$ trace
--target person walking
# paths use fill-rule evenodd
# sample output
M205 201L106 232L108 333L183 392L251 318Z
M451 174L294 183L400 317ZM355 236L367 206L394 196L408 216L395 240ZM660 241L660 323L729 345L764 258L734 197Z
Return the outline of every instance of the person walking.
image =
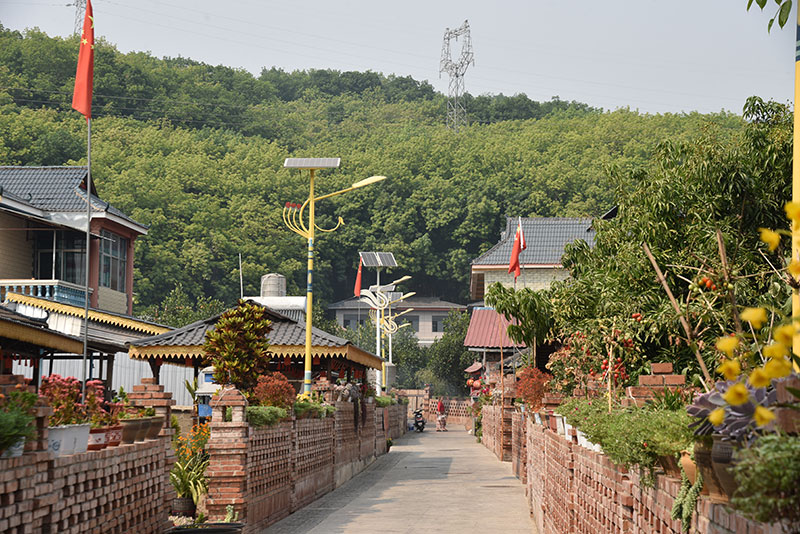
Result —
M446 410L445 405L441 397L439 397L437 405L437 432L446 431Z

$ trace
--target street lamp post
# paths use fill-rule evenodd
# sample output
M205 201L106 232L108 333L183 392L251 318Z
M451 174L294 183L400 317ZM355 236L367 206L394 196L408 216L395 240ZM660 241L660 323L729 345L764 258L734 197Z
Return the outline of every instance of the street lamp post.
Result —
M386 176L373 176L352 184L349 188L320 196L315 197L315 170L329 168L339 168L340 158L286 158L284 168L306 169L310 170L310 178L309 195L306 201L301 205L286 203L283 212L283 219L288 228L307 239L308 246L307 263L307 289L305 347L304 376L302 396L310 396L312 361L311 351L312 331L313 283L313 266L315 230L330 232L338 228L344 222L340 216L335 228L327 229L319 228L315 222L315 202L384 180ZM306 226L304 212L308 207L308 223Z

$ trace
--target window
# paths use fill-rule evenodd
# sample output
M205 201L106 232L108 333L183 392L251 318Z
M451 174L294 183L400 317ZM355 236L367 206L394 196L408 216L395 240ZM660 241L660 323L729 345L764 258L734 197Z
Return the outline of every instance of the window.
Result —
M444 323L447 316L441 316L434 315L432 318L432 332L444 332Z
M414 332L419 332L419 316L415 315L407 315L402 317L404 323L409 323Z
M35 246L36 250L36 275L38 279L46 280L51 279L60 280L81 285L85 284L85 234L73 231L58 230L54 232L36 232ZM52 263L55 258L55 265Z
M343 327L348 328L352 330L357 330L359 325L364 325L368 316L365 312L359 316L358 314L345 314L343 318Z
M128 244L128 240L106 230L102 230L101 235L100 258L100 285L121 292L126 292L127 254Z

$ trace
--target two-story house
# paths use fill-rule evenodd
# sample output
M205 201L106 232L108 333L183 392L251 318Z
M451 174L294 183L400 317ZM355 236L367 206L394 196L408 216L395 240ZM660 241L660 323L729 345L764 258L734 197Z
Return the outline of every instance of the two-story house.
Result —
M446 301L436 297L426 297L414 296L403 300L392 306L391 311L392 315L405 312L412 308L414 309L397 318L397 324L409 323L409 327L414 331L420 346L429 346L444 334L444 322L448 314L452 311L466 311L466 306ZM328 310L334 312L337 323L344 328L357 329L358 325L369 321L369 304L352 297L335 303L328 306Z
M83 166L58 167L0 167L0 288L0 299L4 299L7 291L46 298L67 304L83 306L85 286L85 249L87 200L86 183L87 168ZM89 272L90 306L95 309L130 315L132 310L134 243L138 236L147 234L147 227L135 221L97 196L93 186L90 196L92 209Z

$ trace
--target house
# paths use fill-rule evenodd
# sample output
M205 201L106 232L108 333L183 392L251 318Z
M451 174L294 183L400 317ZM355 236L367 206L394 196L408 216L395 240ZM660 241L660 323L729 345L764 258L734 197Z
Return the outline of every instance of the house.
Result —
M425 297L413 296L399 302L391 308L392 316L413 308L413 311L406 313L397 319L398 324L409 323L416 335L420 346L429 346L443 335L444 329L444 320L451 311L466 311L466 306L446 301L436 297ZM352 297L334 303L328 306L328 310L334 312L337 323L344 328L357 329L359 324L363 324L369 320L369 304Z
M37 385L43 375L54 374L82 377L85 289L87 166L16 167L0 166L0 300L8 312L42 324L42 330L33 340L48 337L42 332L53 331L79 343L60 343L58 350L14 351L7 343L0 347L3 369L32 378ZM134 245L137 238L147 234L147 228L97 196L93 186L90 196L92 209L89 272L88 362L87 377L104 379L113 389L123 385L128 389L151 372L145 363L128 361L126 343L131 340L166 332L171 328L132 316ZM170 391L183 390L183 376L175 377ZM16 324L13 331L20 332L20 325Z
M86 192L87 166L35 167L5 167L0 167L0 254L0 299L5 299L6 293L11 292L39 297L67 304L82 306L84 302L85 280ZM89 274L90 306L97 310L130 315L132 310L134 259L134 241L147 233L147 227L137 222L98 197L92 183L91 200L92 211Z
M472 262L470 280L470 295L472 300L479 301L483 299L490 285L497 282L509 287L514 287L514 274L507 272L518 221L521 221L527 248L520 253L521 274L516 281L516 287L520 289L526 287L536 290L545 289L554 281L568 279L568 271L560 264L566 245L577 240L586 241L589 246L593 246L595 233L591 218L527 218L507 217L505 230L501 234L500 241Z

